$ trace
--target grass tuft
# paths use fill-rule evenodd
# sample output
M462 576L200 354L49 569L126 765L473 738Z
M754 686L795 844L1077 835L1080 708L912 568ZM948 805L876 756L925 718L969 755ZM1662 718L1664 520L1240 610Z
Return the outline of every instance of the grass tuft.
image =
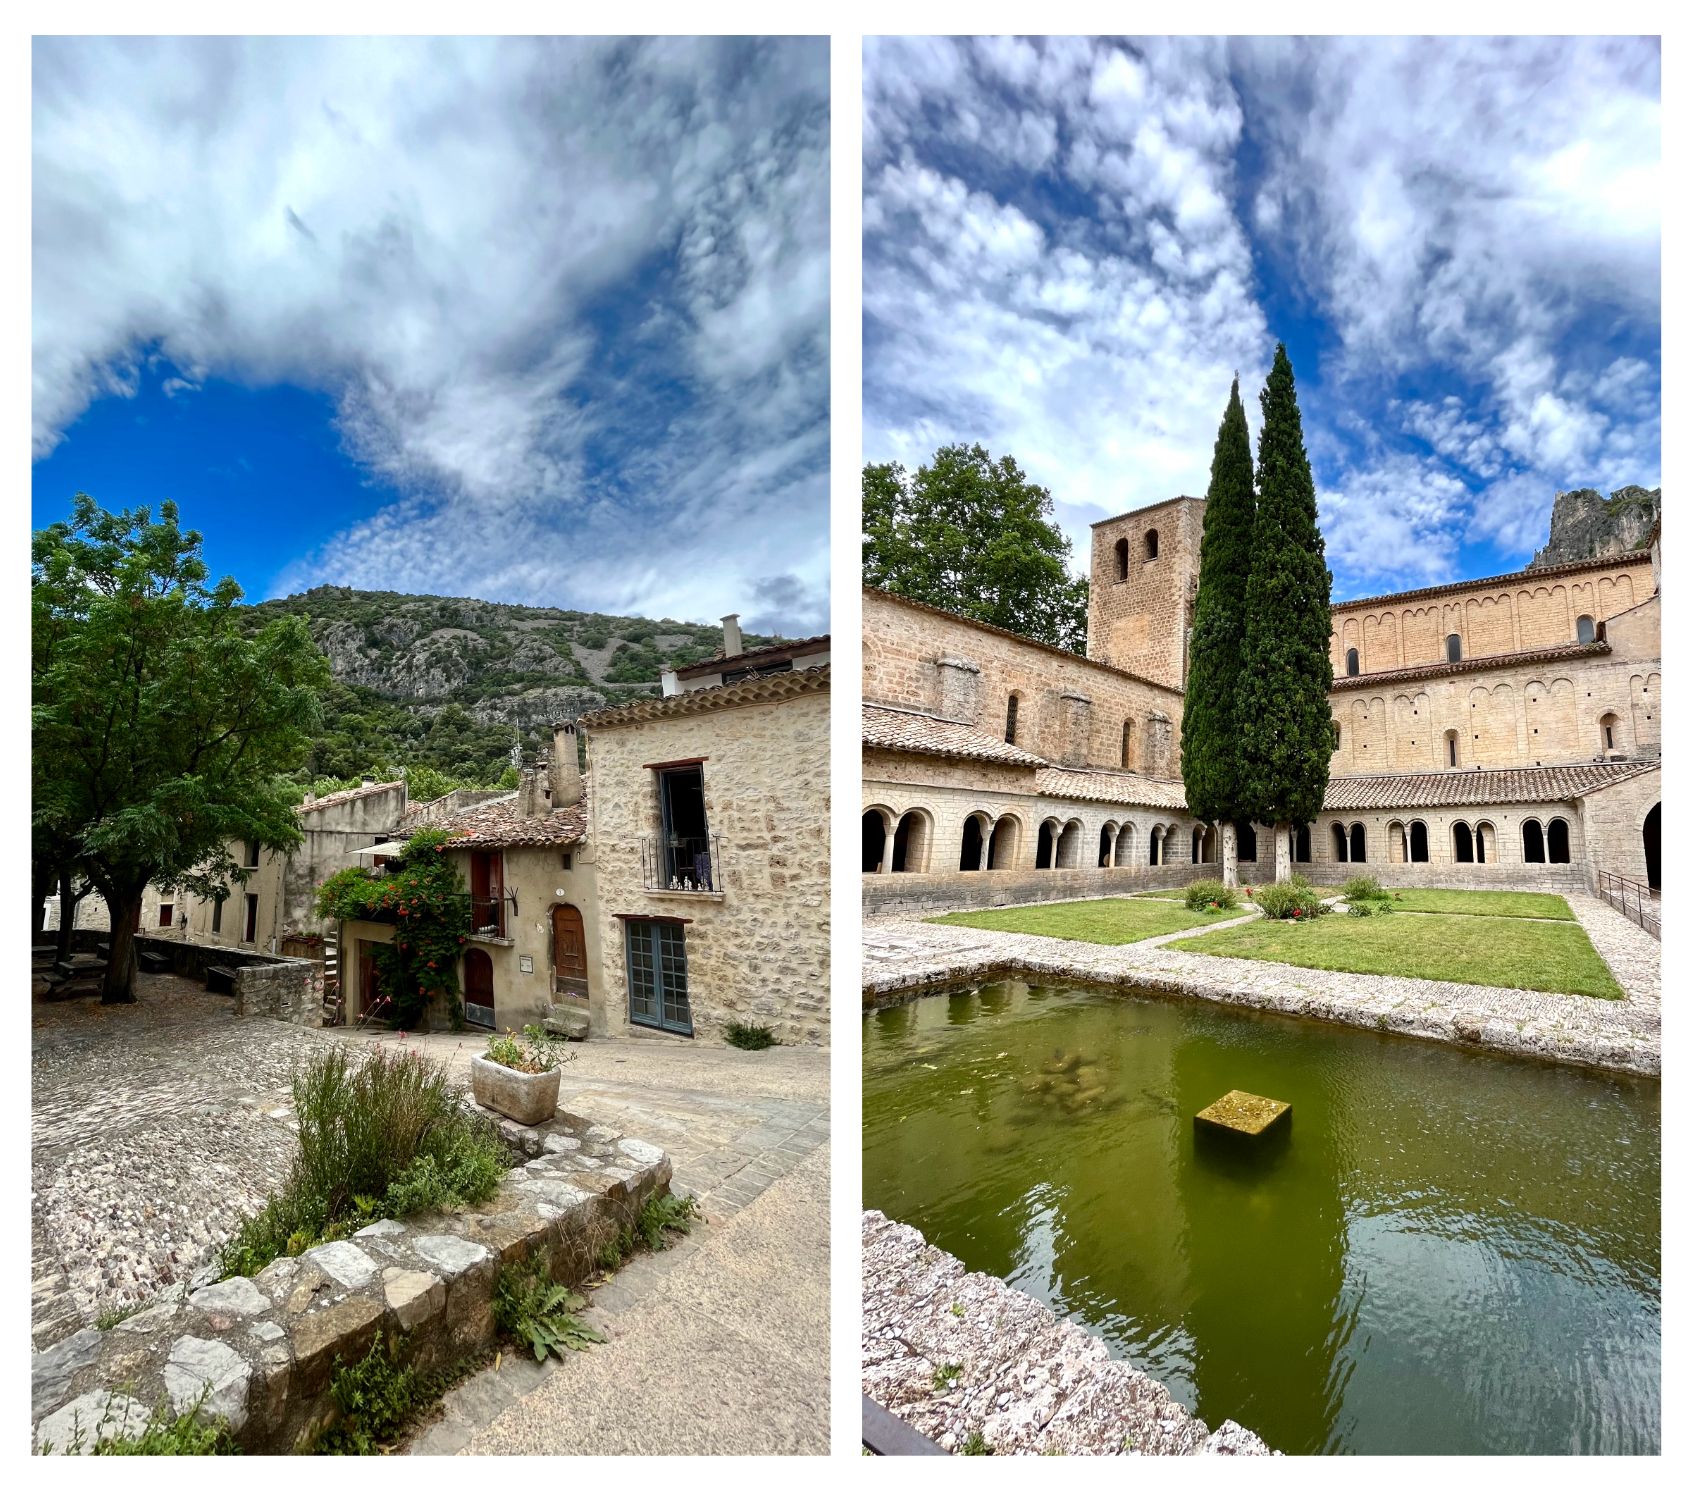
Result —
M1014 932L1107 945L1123 945L1213 922L1215 913L1189 911L1184 904L1154 897L1110 898L994 910L959 912L928 919L936 924L959 925L994 931Z
M751 1051L767 1049L780 1043L771 1027L732 1021L725 1026L724 1035L726 1043L737 1048Z

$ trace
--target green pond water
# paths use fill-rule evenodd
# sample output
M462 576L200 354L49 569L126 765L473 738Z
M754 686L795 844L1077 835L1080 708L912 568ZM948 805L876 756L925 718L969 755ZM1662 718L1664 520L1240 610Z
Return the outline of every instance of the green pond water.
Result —
M919 1228L933 1244L1045 1301L1155 1377L1214 1427L1232 1417L1287 1453L1657 1453L1660 1444L1659 1101L1658 1083L1465 1052L1426 1042L1132 993L1000 981L867 1014L864 1023L864 1203ZM1263 1147L1196 1140L1192 1115L1232 1088L1292 1102L1291 1124Z

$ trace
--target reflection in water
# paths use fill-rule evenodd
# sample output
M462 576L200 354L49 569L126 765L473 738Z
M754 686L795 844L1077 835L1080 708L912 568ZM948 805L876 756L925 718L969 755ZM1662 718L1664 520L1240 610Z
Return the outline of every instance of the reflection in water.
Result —
M918 1226L934 1243L1038 1296L1150 1372L1213 1424L1232 1416L1286 1452L1655 1452L1659 1443L1658 1085L1518 1062L1385 1036L1153 998L1004 982L869 1014L865 1021L865 1203ZM1266 1143L1197 1142L1191 1115L1233 1087L1292 1102L1292 1121Z

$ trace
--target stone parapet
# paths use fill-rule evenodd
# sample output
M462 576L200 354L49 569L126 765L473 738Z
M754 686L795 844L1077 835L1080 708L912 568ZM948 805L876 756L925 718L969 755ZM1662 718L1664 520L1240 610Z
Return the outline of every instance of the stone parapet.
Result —
M137 1435L151 1417L187 1411L204 1398L202 1413L222 1417L247 1453L287 1453L302 1448L337 1418L328 1387L336 1367L361 1360L378 1333L406 1340L406 1361L428 1371L480 1352L494 1343L492 1300L499 1268L541 1254L553 1279L574 1286L590 1275L600 1248L633 1220L648 1197L668 1190L672 1165L661 1149L567 1118L546 1135L533 1135L542 1152L507 1174L491 1201L464 1212L377 1221L354 1235L272 1263L253 1278L232 1278L190 1291L176 1290L107 1331L86 1328L33 1357L32 1443L36 1451L69 1451L80 1428L86 1453L96 1436Z
M1165 1387L1126 1361L1113 1359L1103 1343L998 1278L968 1271L958 1259L926 1242L921 1233L872 1210L862 1216L862 1368L864 1393L940 1445L956 1453L976 1433L993 1454L1268 1455L1274 1453L1257 1435L1228 1420L1214 1432L1173 1398ZM957 1367L956 1379L939 1391L935 1374L943 1366Z

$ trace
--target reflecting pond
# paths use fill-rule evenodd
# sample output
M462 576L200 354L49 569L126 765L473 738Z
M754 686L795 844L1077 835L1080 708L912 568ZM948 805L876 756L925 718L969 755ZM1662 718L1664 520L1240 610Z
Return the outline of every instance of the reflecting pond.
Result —
M1659 1087L1652 1081L1519 1061L1366 1031L1132 993L1005 980L864 1016L864 1203L921 1229L932 1243L1044 1300L1157 1378L1213 1426L1232 1417L1287 1453L1655 1453L1659 1446ZM1233 1088L1292 1102L1285 1132L1255 1141L1196 1141L1193 1114Z

